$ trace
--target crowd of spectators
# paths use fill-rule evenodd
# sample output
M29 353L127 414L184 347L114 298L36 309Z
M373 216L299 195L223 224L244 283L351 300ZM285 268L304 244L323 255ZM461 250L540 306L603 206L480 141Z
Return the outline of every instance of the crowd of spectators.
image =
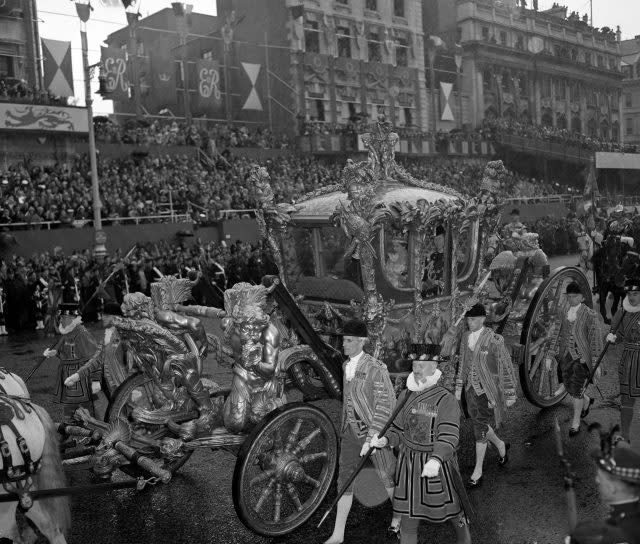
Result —
M520 136L527 138L574 146L593 151L618 152L640 152L637 146L622 143L595 136L589 136L563 128L520 122L513 119L499 118L484 121L483 133L491 139L495 139L503 134Z
M163 120L132 122L121 125L103 117L95 118L94 124L97 141L108 143L120 143L147 146L156 145L187 146L195 146L208 151L221 149L250 147L268 149L285 149L291 146L289 139L285 133L277 134L265 127L252 127L220 123L208 125L195 119L191 125L171 119Z
M47 314L56 313L51 301L56 299L60 309L74 305L83 309L83 321L88 322L97 321L102 310L116 311L126 293L139 291L149 295L151 283L164 274L197 279L198 271L204 271L211 280L213 289L194 289L195 303L222 306L222 293L225 288L241 281L259 283L265 274L277 273L267 251L259 244L220 242L204 243L197 238L190 242L163 241L153 244L139 244L124 262L124 251L118 250L105 259L96 260L88 250L65 255L60 248L28 258L14 256L0 263L0 295L3 299L0 315L10 333L35 328L39 321L47 321ZM106 284L100 285L114 270L118 270ZM98 295L90 299L99 287Z
M57 97L46 91L31 87L26 81L16 78L4 77L0 77L0 101L4 101L22 104L57 105L67 105L67 99Z
M219 219L222 210L243 210L255 208L255 202L246 178L253 161L247 157L226 154L213 165L203 163L195 157L182 155L151 157L105 158L99 160L102 219L114 224L121 218L139 218L158 217L164 214L192 213L195 220L205 222ZM0 224L20 223L25 229L41 222L60 222L57 226L83 226L93 217L89 162L86 157L80 157L71 164L48 167L16 165L0 172ZM281 202L295 200L307 193L336 182L344 165L340 162L317 159L311 156L286 155L272 158L264 162L269 172L276 200ZM484 168L484 160L421 159L399 160L414 177L452 187L464 194L474 194L479 188ZM556 182L548 183L514 173L503 181L504 196L527 197L568 192L570 188Z

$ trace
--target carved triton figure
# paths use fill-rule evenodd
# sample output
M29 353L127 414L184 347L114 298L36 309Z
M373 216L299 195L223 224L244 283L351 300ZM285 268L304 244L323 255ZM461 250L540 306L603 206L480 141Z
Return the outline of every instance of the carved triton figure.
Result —
M232 390L224 405L224 425L231 432L241 432L259 421L268 413L285 403L283 388L284 371L277 365L280 346L280 333L267 312L267 296L271 290L261 285L252 285L242 282L226 290L224 297L227 316L223 321L226 342L231 345L234 355Z
M199 417L180 425L170 423L170 427L186 440L209 433L215 426L220 414L212 402L208 391L204 386L200 376L201 362L207 351L207 337L203 326L198 316L220 317L224 313L215 308L180 305L188 298L192 284L189 280L165 277L151 286L152 298L140 293L126 294L122 306L123 318L115 317L113 323L132 352L137 365L155 380L161 395L156 390L154 399L160 408L151 410L139 407L134 410L133 417L142 422L154 424L170 422L170 418L187 409L187 402L190 398L198 409Z

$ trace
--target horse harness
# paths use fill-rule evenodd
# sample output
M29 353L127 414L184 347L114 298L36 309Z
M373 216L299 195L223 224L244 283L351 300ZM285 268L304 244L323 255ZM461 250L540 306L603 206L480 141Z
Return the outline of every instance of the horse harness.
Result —
M0 482L6 490L6 484L24 479L38 471L41 464L41 460L34 461L25 438L20 433L12 420L16 417L21 420L25 419L25 412L28 414L32 413L33 409L29 400L24 398L7 394L2 382L6 377L6 370L0 367L0 455L2 459L2 467L0 471ZM3 430L4 426L8 427L15 436L16 443L23 459L23 465L13 465L11 451Z

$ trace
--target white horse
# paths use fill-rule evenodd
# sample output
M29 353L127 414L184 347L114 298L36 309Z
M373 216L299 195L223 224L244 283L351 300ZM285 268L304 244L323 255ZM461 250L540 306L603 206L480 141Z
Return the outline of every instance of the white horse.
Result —
M31 490L59 488L66 486L56 428L48 413L41 407L31 402L29 393L23 380L18 376L0 368L0 440L6 441L11 457L10 467L4 467L4 459L0 454L0 497L29 484ZM66 537L70 528L70 510L68 497L64 496L31 501L13 502L0 502L0 540L5 539L22 544L31 544L39 538L38 532L47 539L50 544L66 544ZM27 456L34 465L25 471L31 474L24 474L26 462L19 445L21 441L18 437L22 437L28 450ZM28 523L18 523L16 516L20 509Z

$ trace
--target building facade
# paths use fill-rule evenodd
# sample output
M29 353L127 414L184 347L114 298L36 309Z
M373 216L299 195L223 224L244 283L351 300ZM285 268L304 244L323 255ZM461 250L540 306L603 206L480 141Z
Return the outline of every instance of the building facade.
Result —
M630 144L640 145L640 34L633 39L623 41L621 45L623 56L623 63L622 67L624 78L622 85L622 97L623 142Z
M39 60L39 49L40 39L38 29L38 20L36 6L36 0L6 0L0 3L0 79L11 78L26 81L29 87L36 89L42 89L42 72Z
M463 89L471 97L470 114L473 125L480 126L485 119L502 118L577 132L588 136L616 140L621 139L621 96L622 84L620 31L596 31L587 24L587 20L576 13L567 14L567 8L559 6L544 12L516 6L516 0L457 0L455 13L440 0L426 0L440 17L434 30L463 46Z

